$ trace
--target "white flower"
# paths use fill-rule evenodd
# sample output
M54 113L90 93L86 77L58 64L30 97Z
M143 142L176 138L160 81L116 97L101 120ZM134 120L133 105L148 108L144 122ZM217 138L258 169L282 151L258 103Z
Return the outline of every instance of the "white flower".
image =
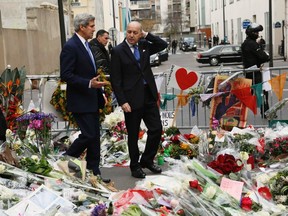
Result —
M285 205L281 204L277 204L277 206L279 210L283 210L283 211L287 209Z
M31 158L33 160L38 161L39 159L37 155L32 155Z
M82 202L86 200L87 199L87 195L85 193L81 193L80 195L79 193L78 200L78 201Z
M117 125L118 122L124 121L124 114L122 110L120 109L122 108L117 108L113 111L115 112L110 113L110 114L105 116L105 121L104 119L103 125L109 128L111 128Z
M287 209L285 205L281 204L277 204L276 206L271 206L271 209L268 210L271 210L274 214L272 215L276 214L274 215L280 215L279 213L284 213L285 212L286 214L287 210ZM282 215L284 214L281 214Z
M240 159L243 161L247 161L249 158L249 154L247 152L241 151L240 154Z
M278 195L280 196L276 196L275 198L277 202L278 203L282 203L286 202L287 198L287 196L283 195Z
M270 178L266 173L261 174L257 175L256 179L258 180L256 181L263 183L261 184L265 184L269 182Z
M114 143L115 142L118 140L118 137L114 136L113 135L110 139L110 141Z
M253 215L254 215L257 216L255 215L260 216L270 216L270 213L262 210L263 211L256 212L258 213L253 213Z
M215 195L217 191L215 187L211 186L210 186L204 191L204 195L209 199L213 199L213 198Z
M6 132L6 138L9 139L12 137L13 133L10 129L7 129Z
M179 201L175 199L172 199L170 202L170 204L172 208L176 208L179 204Z
M5 172L6 167L4 165L0 164L0 174Z
M3 186L3 187L0 188L0 199L3 200L8 200L12 198L14 194L13 191L8 188Z
M145 181L144 184L144 188L150 189L155 185L150 181Z

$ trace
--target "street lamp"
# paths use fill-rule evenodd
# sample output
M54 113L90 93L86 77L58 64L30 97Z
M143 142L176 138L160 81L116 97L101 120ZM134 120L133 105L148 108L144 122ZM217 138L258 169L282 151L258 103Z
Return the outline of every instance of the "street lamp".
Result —
M223 0L223 34L224 44L226 42L225 39L226 32L225 25L225 0Z
M272 36L272 0L269 0L269 54L270 56L269 67L273 67L273 51Z
M65 27L64 22L63 4L62 0L58 0L58 6L59 22L60 27L61 43L61 47L62 49L66 41Z

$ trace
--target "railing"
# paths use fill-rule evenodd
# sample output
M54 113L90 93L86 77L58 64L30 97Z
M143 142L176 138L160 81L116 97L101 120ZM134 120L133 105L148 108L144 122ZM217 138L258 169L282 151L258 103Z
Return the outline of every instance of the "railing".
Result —
M31 89L25 91L24 100L24 106L25 110L32 103L42 111L47 113L51 112L55 113L56 112L50 103L51 97L59 79L59 75L27 75L27 79L31 85ZM178 109L177 115L175 120L175 124L179 129L186 130L190 130L193 126L197 125L198 128L209 128L210 114L210 110L208 106L203 106L201 101L196 107L196 115L192 117L190 102L185 106L177 108L177 96L175 99L168 101L164 111L174 111ZM210 79L217 74L227 75L230 77L225 81L219 85L225 85L225 82L236 77L244 77L244 73L250 73L256 70L241 70L239 69L227 70L219 68L219 71L203 71L199 73L204 77L202 85L207 86ZM262 119L260 114L255 115L250 111L248 111L247 124L256 127L267 127L268 123L268 119ZM155 77L160 76L165 76L160 90L160 94L166 94L179 95L181 91L176 89L167 87L167 83L168 71L160 74L155 74ZM281 74L288 70L288 67L274 67L269 69L271 78ZM61 121L61 117L58 115L60 120L57 123L56 131L67 131L67 123ZM271 108L278 100L273 91L269 91L269 104ZM287 109L281 109L277 115L279 120L284 120L287 115ZM283 93L283 98L288 98L288 84L286 84ZM33 90L32 89L32 80L38 80L38 88Z

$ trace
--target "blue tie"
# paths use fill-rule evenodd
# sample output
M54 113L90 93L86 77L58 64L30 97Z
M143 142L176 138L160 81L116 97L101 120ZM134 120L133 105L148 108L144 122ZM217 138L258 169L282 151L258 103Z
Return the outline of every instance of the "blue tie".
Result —
M138 63L139 69L140 67L140 53L137 45L133 45L134 49L134 56ZM146 82L144 78L143 81L146 86Z
M87 51L88 52L94 67L94 68L96 72L96 67L94 58L89 46L88 41L85 41L85 44Z
M133 45L134 49L134 54L136 61L137 59L138 64L140 64L140 55L139 50L137 45Z

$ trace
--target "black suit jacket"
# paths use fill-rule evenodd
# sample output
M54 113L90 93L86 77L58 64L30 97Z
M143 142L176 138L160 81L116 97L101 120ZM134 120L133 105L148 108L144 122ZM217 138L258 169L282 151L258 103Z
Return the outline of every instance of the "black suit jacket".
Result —
M125 40L117 46L113 48L111 59L111 76L110 76L113 89L117 99L118 103L120 106L127 102L130 104L132 110L137 109L142 107L144 103L144 84L143 80L145 80L150 88L154 98L157 102L158 96L157 89L153 73L151 69L150 62L150 55L154 54L166 48L167 47L167 43L158 37L148 33L145 39L141 39L138 43L139 50L140 54L140 68L129 46Z
M75 33L72 38L67 41L62 50L60 56L60 69L61 79L67 83L67 89L66 93L67 99L67 110L71 112L79 113L92 112L98 112L98 108L103 108L104 104L104 99L102 94L101 89L89 88L89 83L92 78L96 76L96 72L93 65L92 61L86 49L79 38Z

